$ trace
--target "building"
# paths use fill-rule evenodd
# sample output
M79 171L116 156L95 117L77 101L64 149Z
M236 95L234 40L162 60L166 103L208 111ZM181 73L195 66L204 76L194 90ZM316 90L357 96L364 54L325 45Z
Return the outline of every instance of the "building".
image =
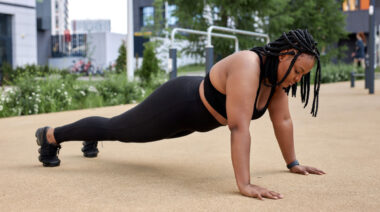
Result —
M68 0L49 0L47 1L51 3L51 23L52 35L62 35L66 32L64 31L69 29L68 14ZM47 0L42 0L45 1Z
M73 33L94 33L111 32L111 21L109 20L72 20L71 23L71 28Z
M77 34L71 35L72 39L67 45L71 45L71 51L67 52L53 52L52 56L49 60L49 66L56 68L63 69L70 69L73 65L79 61L83 61L86 62L91 61L91 64L97 69L104 69L113 64L114 64L118 56L118 50L126 36L127 35L122 34L107 32L102 32L100 33ZM77 47L76 43L77 39L80 44ZM79 47L79 51L75 50ZM58 45L60 44L56 42Z
M134 28L134 32L141 32L143 28L149 25L153 24L154 10L154 5L153 7L154 0L133 0L133 8ZM172 27L176 26L178 19L177 17L173 16L173 12L176 8L175 5L168 5L166 0L163 10L163 18L167 19L166 26L167 27Z
M11 64L12 67L21 66L28 64L35 64L37 61L37 50L36 19L36 0L1 0L0 3L0 66L4 63Z
M141 64L143 53L144 48L143 44L150 40L143 36L148 33L145 32L148 30L143 28L154 24L154 15L155 13L153 4L155 0L133 0L133 5L134 37L134 55L139 58L138 63L137 61L139 67ZM151 38L151 40L157 40L161 41L162 45L157 48L157 57L161 62L161 66L164 70L168 71L169 52L170 41L169 36L165 39L159 38ZM173 28L177 26L178 18L173 15L174 10L176 9L176 5L170 5L165 1L162 17L165 21L165 27L168 28L168 27ZM189 64L200 63L204 62L204 58L194 57L183 55L177 60L177 65L181 66ZM176 41L176 45L180 50L185 47L189 45L189 42L185 40L181 41Z

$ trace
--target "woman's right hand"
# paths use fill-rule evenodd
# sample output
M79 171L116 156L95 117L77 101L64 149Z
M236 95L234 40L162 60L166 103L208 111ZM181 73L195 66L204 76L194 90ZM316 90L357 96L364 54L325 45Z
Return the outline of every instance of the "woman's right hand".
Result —
M263 200L263 198L276 199L282 199L283 197L282 195L278 193L256 185L250 184L244 186L240 189L240 193L245 196L257 198L261 200Z

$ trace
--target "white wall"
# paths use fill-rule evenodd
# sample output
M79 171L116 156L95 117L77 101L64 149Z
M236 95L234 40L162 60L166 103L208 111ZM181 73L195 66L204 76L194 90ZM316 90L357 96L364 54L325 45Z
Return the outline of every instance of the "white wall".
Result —
M13 4L24 5L24 6L35 7L36 5L36 0L1 0L1 2Z
M93 51L91 58L94 62L94 66L96 67L98 66L104 68L108 67L110 65L115 62L118 56L118 50L122 42L126 37L126 35L116 33L104 32L102 33L94 33L88 34L87 39L88 37L88 49Z
M64 57L60 58L49 58L48 61L48 65L53 68L62 69L68 69L70 70L73 65L81 60L85 62L87 62L86 58L82 57Z
M106 64L107 66L110 64L114 63L119 55L118 51L124 39L125 40L126 40L126 36L125 34L111 33L107 33L107 55Z
M12 51L13 67L22 66L28 64L37 64L37 40L36 17L36 9L14 6L10 5L0 4L0 13L12 15ZM7 0L3 2L21 5L22 4L29 7L35 7L35 0Z

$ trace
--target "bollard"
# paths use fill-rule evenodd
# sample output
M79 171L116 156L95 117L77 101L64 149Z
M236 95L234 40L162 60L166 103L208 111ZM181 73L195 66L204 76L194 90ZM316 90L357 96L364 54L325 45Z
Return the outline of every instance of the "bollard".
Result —
M351 72L350 76L351 84L351 88L355 87L355 72Z
M369 59L366 55L365 60L365 74L364 78L365 82L364 85L365 83L365 89L368 89L369 79Z
M177 58L176 54L177 50L176 48L170 48L169 53L169 59L170 57L169 63L171 63L171 69L169 75L170 79L173 79L177 77Z
M213 65L213 46L208 46L210 47L206 47L206 74L209 73Z

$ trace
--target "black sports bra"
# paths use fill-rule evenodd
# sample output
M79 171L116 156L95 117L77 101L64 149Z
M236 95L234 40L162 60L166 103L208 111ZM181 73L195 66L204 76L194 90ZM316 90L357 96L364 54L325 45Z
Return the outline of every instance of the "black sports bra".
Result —
M217 90L215 88L212 84L210 80L209 74L208 72L204 80L204 91L205 97L210 105L220 114L225 118L227 119L226 108L226 95L221 93ZM266 111L270 102L271 99L275 91L275 87L272 87L269 97L266 104L265 105L262 109L258 110L256 107L257 102L262 82L262 76L261 72L264 70L263 66L264 66L261 54L258 51L250 49L253 51L259 56L260 60L260 80L259 85L256 96L254 105L254 109L252 117L252 120L260 118Z

